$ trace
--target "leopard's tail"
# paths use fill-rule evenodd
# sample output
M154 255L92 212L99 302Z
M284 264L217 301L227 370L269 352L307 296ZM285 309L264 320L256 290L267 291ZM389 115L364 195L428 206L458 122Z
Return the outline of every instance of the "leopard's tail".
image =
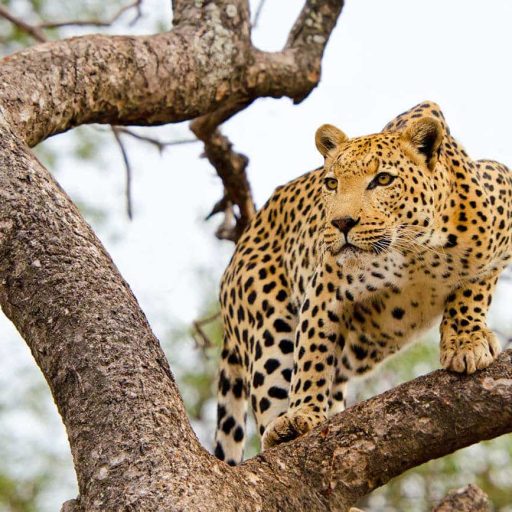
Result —
M231 465L239 464L243 458L247 412L248 386L246 374L241 359L238 348L229 342L229 338L225 337L221 357L219 373L217 397L218 401L217 414L217 424L215 440L215 456Z

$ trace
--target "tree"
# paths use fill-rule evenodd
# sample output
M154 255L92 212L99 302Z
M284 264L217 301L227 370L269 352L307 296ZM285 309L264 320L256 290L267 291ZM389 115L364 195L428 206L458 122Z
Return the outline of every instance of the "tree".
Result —
M102 246L73 204L29 149L50 136L82 124L95 122L115 125L152 125L194 119L194 131L205 144L205 152L222 177L226 193L213 211L225 211L229 222L237 205L236 224L224 223L219 235L235 239L254 211L245 171L246 159L235 153L216 127L260 96L287 96L300 103L318 83L322 53L342 7L342 2L307 0L282 52L264 53L251 46L248 5L242 0L191 1L174 0L173 31L149 37L124 37L92 36L45 43L5 58L0 64L1 86L0 215L0 304L25 339L48 382L67 429L81 495L64 506L64 510L345 510L362 496L408 468L461 447L511 431L512 365L507 351L492 368L468 378L437 372L350 409L304 438L265 453L234 469L216 460L200 446L189 425L174 379L161 349L129 289ZM46 39L41 27L22 26L39 40Z

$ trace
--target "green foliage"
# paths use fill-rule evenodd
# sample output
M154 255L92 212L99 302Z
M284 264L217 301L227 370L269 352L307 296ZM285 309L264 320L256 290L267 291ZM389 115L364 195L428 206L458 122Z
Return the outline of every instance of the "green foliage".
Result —
M43 483L40 479L36 479L29 481L22 482L10 478L6 475L0 473L0 509L15 512L37 512L36 504L39 492Z

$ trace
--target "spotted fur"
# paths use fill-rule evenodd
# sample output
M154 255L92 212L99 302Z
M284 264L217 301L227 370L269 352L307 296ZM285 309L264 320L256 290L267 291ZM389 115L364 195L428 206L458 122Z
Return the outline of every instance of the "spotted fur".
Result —
M303 434L332 414L343 410L347 382L351 376L365 374L389 355L393 354L441 318L441 363L445 369L470 373L489 365L501 350L494 334L486 326L486 316L498 276L512 256L512 176L504 165L491 161L473 161L451 135L438 105L427 101L394 119L381 133L350 139L334 126L325 125L317 131L316 144L325 159L325 165L277 189L243 234L222 280L220 296L225 333L219 381L216 456L234 465L242 460L247 403L249 399L265 449Z

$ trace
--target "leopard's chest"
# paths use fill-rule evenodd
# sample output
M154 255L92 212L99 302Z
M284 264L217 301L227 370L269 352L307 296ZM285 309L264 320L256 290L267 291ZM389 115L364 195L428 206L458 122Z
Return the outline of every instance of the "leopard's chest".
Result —
M355 373L363 373L390 354L395 352L433 326L442 314L447 298L454 289L456 278L441 277L445 273L456 274L455 269L451 262L433 255L417 255L413 258L395 257L380 260L375 259L363 267L356 267L350 272L346 269L342 276L339 296L343 313L343 322L340 328L346 340L344 351L345 360Z
M362 374L369 370L376 364L397 351L410 342L420 338L423 333L438 323L443 313L446 300L452 288L448 286L435 286L431 283L422 283L422 286L410 284L391 292L386 291L345 307L341 329L344 334L345 342L343 350L343 358L345 367L353 374Z

